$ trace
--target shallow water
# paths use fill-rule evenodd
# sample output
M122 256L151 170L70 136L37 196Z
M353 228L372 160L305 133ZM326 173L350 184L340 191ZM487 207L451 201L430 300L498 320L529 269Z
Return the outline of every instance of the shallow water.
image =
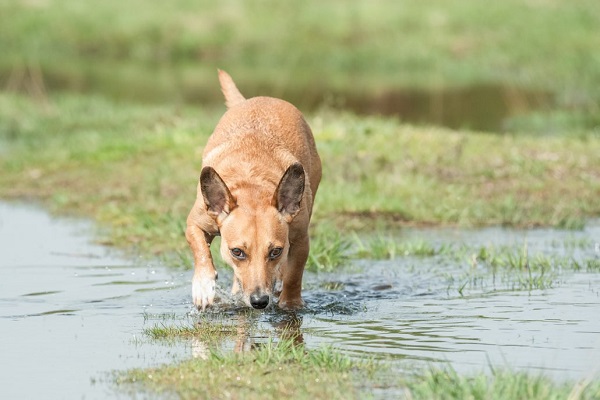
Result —
M456 129L469 129L496 132L506 132L509 125L510 118L540 110L549 110L555 103L554 97L549 93L520 88L495 85L479 85L467 87L436 90L406 90L384 93L372 98L367 98L359 96L345 96L344 107L360 114L367 114L396 116L405 121L418 124L438 125Z
M508 285L485 278L461 292L451 277L469 272L469 262L440 255L431 258L407 257L385 261L362 260L337 273L306 274L304 296L307 306L300 314L288 314L271 309L264 312L241 312L231 307L227 293L231 274L220 270L222 301L211 314L192 313L191 320L213 316L241 326L239 336L224 343L225 349L249 349L285 328L310 347L328 343L353 356L392 359L402 370L432 362L448 362L460 372L476 372L501 367L541 372L560 380L585 378L599 371L600 363L600 271L559 271L550 287L540 290L511 290ZM89 242L93 226L80 221L55 219L35 207L0 204L0 341L2 392L5 398L95 398L129 396L113 388L110 371L155 365L195 356L201 358L208 348L201 342L155 343L143 336L143 329L158 323L189 324L191 307L190 286L191 271L175 270L125 259ZM600 259L600 224L594 223L582 231L530 230L524 231L495 228L479 230L427 229L401 232L400 240L418 237L435 244L458 244L527 247L528 252L585 259Z
M2 357L0 368L2 398L115 398L108 373L113 370L154 365L189 355L188 346L168 347L150 344L141 334L144 323L144 312L185 312L188 307L184 287L188 282L188 276L162 268L155 268L109 254L105 248L90 243L91 225L80 221L52 218L35 207L0 204L0 353Z
M364 303L365 311L346 316L317 316L306 326L353 354L361 356L386 356L398 360L449 362L457 371L466 372L486 370L491 366L540 371L560 379L579 379L600 371L600 322L598 315L600 308L600 274L576 273L567 277L560 287L547 290L495 292L462 297L446 293L443 288L429 289L430 293L410 291L396 298L367 299Z
M445 255L430 257L406 257L384 261L361 260L345 271L327 274L306 274L304 287L305 310L293 316L278 311L255 315L259 328L266 330L291 324L307 345L330 344L355 357L372 357L391 360L401 369L407 370L430 363L449 363L459 372L477 372L503 368L544 374L560 381L581 379L600 375L600 269L591 271L567 269L556 272L549 286L543 289L526 290L516 285L514 277L494 277L484 271L478 271L478 283L459 292L460 284L448 277L459 277L471 268L467 252L463 261L452 259ZM407 231L399 240L427 239L438 244L467 244L472 247L487 246L526 249L532 258L539 254L560 258L580 260L600 260L600 224L593 222L584 231L564 231L547 229L521 230L494 228L471 230L439 229L423 229ZM251 343L260 343L265 337L238 337L232 348L239 348L242 340L249 349Z

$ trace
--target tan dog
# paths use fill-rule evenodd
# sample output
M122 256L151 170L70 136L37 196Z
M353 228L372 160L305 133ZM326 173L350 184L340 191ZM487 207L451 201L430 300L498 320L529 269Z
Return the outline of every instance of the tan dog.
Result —
M203 310L214 302L217 275L209 248L214 236L221 235L221 256L234 270L232 293L242 292L245 303L257 309L268 307L274 294L279 294L279 306L284 309L297 309L304 305L301 296L302 278L309 251L308 227L312 212L314 198L321 178L321 163L310 128L299 111L287 101L266 97L244 99L227 72L219 71L219 79L228 110L220 120L208 141L203 154L203 166L197 190L197 198L187 220L186 237L193 253L195 267L192 282L192 293L194 304ZM278 281L282 282L281 292L274 290Z

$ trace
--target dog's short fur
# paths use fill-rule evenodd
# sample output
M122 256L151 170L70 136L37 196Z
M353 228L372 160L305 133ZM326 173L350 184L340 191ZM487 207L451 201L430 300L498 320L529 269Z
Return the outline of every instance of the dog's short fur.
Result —
M299 111L291 104L282 100L266 97L244 98L227 72L219 71L219 79L228 110L222 117L208 141L203 154L203 166L197 190L197 198L187 220L186 237L193 253L195 267L192 282L192 293L194 304L203 310L214 302L216 273L209 248L214 236L221 235L221 256L234 270L233 293L241 292L245 303L255 308L266 308L272 301L273 295L279 294L279 307L286 309L302 308L301 282L309 251L308 228L315 196L321 177L321 163L310 128ZM275 290L276 282L282 282L281 290Z

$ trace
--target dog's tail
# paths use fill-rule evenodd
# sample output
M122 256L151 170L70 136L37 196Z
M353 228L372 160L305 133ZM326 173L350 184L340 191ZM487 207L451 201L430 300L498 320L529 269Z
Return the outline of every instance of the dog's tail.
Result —
M236 86L232 78L228 73L224 71L219 69L218 72L221 89L225 98L227 108L231 108L240 103L246 100L245 99Z

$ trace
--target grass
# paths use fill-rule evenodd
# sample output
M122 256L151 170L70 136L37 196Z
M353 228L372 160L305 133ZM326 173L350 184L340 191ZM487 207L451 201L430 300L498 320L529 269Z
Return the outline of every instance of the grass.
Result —
M542 376L506 370L475 374L459 374L453 368L432 366L428 369L410 373L400 372L378 362L353 359L331 347L308 348L288 338L277 341L271 340L254 347L252 351L237 353L217 351L213 348L203 360L199 358L152 368L130 370L116 374L115 381L121 391L147 394L158 393L164 396L186 399L197 398L276 398L284 396L301 399L353 399L374 397L373 385L381 396L409 399L508 399L596 399L600 394L600 386L597 381L585 380L575 383L559 383ZM190 337L190 330L183 330L178 327L166 327L161 330L160 339L164 332L169 339ZM191 327L191 336L197 338L198 330ZM153 331L147 331L150 336L154 337Z
M456 254L459 250L445 244L437 247L428 241L422 238L418 238L403 240L395 239L392 237L381 234L376 235L373 239L367 240L360 238L356 233L354 237L355 247L354 257L368 259L392 259L409 256L416 257L430 257L442 254Z
M340 231L402 224L548 226L578 226L587 218L600 215L600 181L596 166L600 164L600 138L592 134L573 137L499 136L402 125L392 118L360 118L350 114L325 111L310 117L324 164L324 176L315 207L315 226L327 221ZM103 243L133 248L147 255L181 254L181 260L187 260L188 251L183 236L185 218L194 200L202 147L222 111L175 106L137 105L88 96L60 95L41 102L24 96L0 93L0 139L3 150L0 154L0 197L7 199L37 199L56 211L94 217L104 228ZM314 236L311 264L321 270L325 264L337 265L344 262L345 239L331 232ZM328 248L334 249L336 259L328 260ZM492 156L481 151L488 148L494 148Z
M235 336L238 332L238 327L223 322L207 321L203 321L191 326L185 324L177 325L170 325L165 323L157 324L144 330L145 335L154 340L188 339L192 338L207 341L218 341L228 336Z
M251 5L240 0L221 2L178 0L150 7L140 0L124 2L109 0L94 5L93 10L67 0L29 2L9 0L1 4L0 45L4 54L0 62L0 81L8 87L38 94L58 90L101 93L108 96L135 100L179 102L221 100L220 95L212 90L214 72L217 67L228 68L250 94L267 91L305 105L320 103L325 92L334 98L359 94L367 97L398 89L454 87L493 84L525 87L557 93L557 109L527 118L520 117L514 123L528 130L539 125L562 128L578 124L598 126L597 112L600 83L600 60L597 55L600 12L594 0L581 0L576 2L507 0L490 6L476 0L453 2L438 0L423 2L385 0L374 3L364 0L349 3L339 0L324 3L313 0L290 5L268 0Z
M467 375L459 374L453 369L430 368L430 370L416 377L402 379L404 386L403 398L410 399L421 399L440 400L444 399L503 400L525 400L594 399L600 397L600 386L599 382L581 381L574 385L570 383L557 383L540 375L536 376L531 374L508 371L494 371L492 375L487 374Z
M581 229L587 219L600 216L600 142L598 113L600 102L600 9L594 0L571 2L506 0L492 5L479 1L343 1L283 3L271 0L251 4L241 1L176 0L151 7L139 0L98 2L92 8L67 0L5 1L0 6L0 99L0 199L37 200L57 212L93 217L100 225L100 241L150 257L163 256L169 265L192 265L183 234L185 218L194 199L202 147L224 109L215 76L216 67L228 69L246 95L272 95L293 101L306 111L324 162L324 176L316 203L309 270L330 272L354 258L443 257L457 259L467 272L450 278L460 295L499 283L503 289L532 290L553 286L557 270L599 271L598 259L530 255L526 248L469 248L434 245L424 240L400 241L381 235L366 243L351 232L382 232L382 228L427 225L550 227ZM191 360L175 365L132 371L118 379L122 385L187 398L253 398L262 397L323 398L359 398L373 394L372 366L364 366L330 348L310 349L272 341L247 354L211 352L207 360ZM494 87L514 114L500 130L514 132L504 135L403 124L395 118L357 116L337 109L360 99L358 109L398 92L430 93L433 110L444 90ZM582 390L525 374L462 375L450 370L433 370L392 381L390 391L408 398L598 398L598 384L584 384ZM170 325L175 316L164 315L145 333L154 340L218 340L235 333L227 324ZM540 98L552 98L551 104L532 112L523 112ZM483 115L491 118L492 110L484 108ZM564 244L578 249L586 243Z
M176 364L154 368L131 370L117 377L117 383L124 391L128 388L137 391L139 387L155 392L173 395L181 399L212 398L234 399L245 398L277 398L284 397L306 399L358 398L353 379L354 374L358 371L368 374L375 370L375 364L352 360L329 347L310 350L301 345L295 345L292 340L283 340L276 342L272 340L258 346L252 352L234 353L211 352L206 360L193 359Z
M383 260L433 258L443 266L440 271L448 283L448 292L457 291L459 295L464 296L470 291L509 291L523 290L527 291L548 289L560 283L561 274L581 271L594 272L599 270L600 263L593 242L588 239L567 239L562 242L552 241L547 249L532 254L528 249L528 243L524 242L523 246L472 246L467 243L440 243L436 245L422 238L400 238L379 234L371 238L367 236L362 238L355 233L353 250L345 253L349 259ZM333 291L337 289L335 282L326 283L325 287Z
M351 258L351 243L347 236L342 234L340 231L330 224L322 224L312 231L311 249L306 268L311 271L321 271L330 272L342 266L347 265Z

